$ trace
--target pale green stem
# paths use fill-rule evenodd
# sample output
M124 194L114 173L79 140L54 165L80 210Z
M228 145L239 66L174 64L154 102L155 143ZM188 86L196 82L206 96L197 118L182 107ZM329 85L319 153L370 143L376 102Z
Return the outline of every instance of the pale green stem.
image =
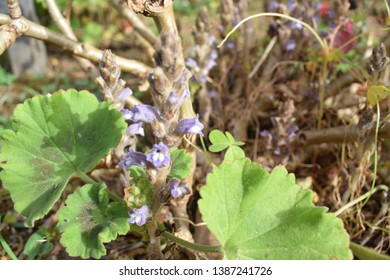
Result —
M219 246L202 245L194 243L189 242L178 237L166 231L163 231L161 235L166 238L171 240L185 247L189 248L193 250L204 252L220 253L222 252L222 248Z
M208 152L207 153L207 149L205 145L204 140L202 136L200 136L200 139L204 153L206 157L209 162L210 166L212 166L214 169L216 166L213 162Z
M81 179L82 180L86 183L93 184L97 183L96 181L87 175L85 173L80 171L80 172L77 173L77 174Z
M390 256L383 254L377 252L370 248L365 247L353 242L350 243L350 248L354 255L355 256L359 258L361 260L390 260Z
M346 204L334 213L335 216L337 216L341 214L344 211L352 207L361 201L367 198L368 198L374 193L379 190L387 192L388 191L388 187L384 185L380 185L377 187L373 188L369 191L357 198L353 200Z
M8 255L12 260L18 260L17 256L13 253L12 249L10 248L8 244L3 238L1 234L0 235L0 244L4 249Z
M388 15L390 21L390 8L387 2L387 0L384 0L384 1Z

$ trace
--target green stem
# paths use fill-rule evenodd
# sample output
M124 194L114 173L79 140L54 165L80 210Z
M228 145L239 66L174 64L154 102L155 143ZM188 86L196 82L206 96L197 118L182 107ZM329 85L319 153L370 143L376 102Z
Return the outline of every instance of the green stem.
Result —
M122 202L124 201L121 197L110 191L106 190L110 199L117 202Z
M388 15L390 21L390 10L389 6L387 2L387 0L384 0L384 1Z
M163 231L161 235L166 238L171 240L181 245L191 249L194 250L203 252L220 253L221 253L222 250L220 246L200 245L201 244L192 243L177 237L170 233L166 231Z
M347 209L355 205L361 201L365 199L370 197L371 195L377 191L381 190L386 192L388 191L388 187L384 185L379 185L378 187L372 188L372 189L361 196L346 204L333 214L336 216L337 216Z
M14 254L12 250L9 246L7 242L3 239L2 235L0 233L0 244L4 249L9 256L10 256L12 260L18 260L17 256Z
M98 182L96 181L81 171L76 174L86 183L94 184Z
M390 260L390 256L383 254L377 252L370 248L365 247L353 242L350 243L350 248L354 255L355 256L359 258L361 260Z
M206 157L209 162L210 166L212 166L214 169L216 166L213 162L209 154L205 145L204 140L202 136L198 137L200 138L200 140L204 153Z

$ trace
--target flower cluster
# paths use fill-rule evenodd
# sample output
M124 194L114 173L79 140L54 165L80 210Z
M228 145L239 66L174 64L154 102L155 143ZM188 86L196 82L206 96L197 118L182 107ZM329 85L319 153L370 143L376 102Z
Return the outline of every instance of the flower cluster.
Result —
M280 157L279 159L275 159L276 164L285 164L288 159L284 156L290 154L289 152L295 139L297 135L299 128L295 123L295 119L293 115L295 111L294 101L290 99L282 105L280 109L277 117L272 117L271 120L274 127L273 131L265 130L261 130L260 135L264 140L266 150L272 150L274 155Z

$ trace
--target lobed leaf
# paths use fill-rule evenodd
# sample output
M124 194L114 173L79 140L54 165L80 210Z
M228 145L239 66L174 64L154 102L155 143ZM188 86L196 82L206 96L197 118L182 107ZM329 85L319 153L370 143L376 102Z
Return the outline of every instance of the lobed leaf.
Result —
M199 208L208 227L221 243L225 258L230 259L351 259L352 255L349 249L349 237L343 227L342 221L331 214L326 213L326 209L314 206L312 202L312 192L295 184L295 178L293 174L289 174L284 167L277 167L270 174L255 163L246 158L232 161L225 161L207 177L207 185L200 189L201 200L199 202Z
M172 178L175 177L181 179L183 179L187 177L190 172L190 166L192 161L192 157L185 152L185 150L181 149L175 149L170 152L171 163L172 162L170 173L169 172L168 178Z
M78 92L72 89L64 92L54 93L51 97L45 96L37 96L26 101L17 107L14 113L13 127L15 131L9 130L4 131L2 135L3 140L0 161L3 170L0 175L4 187L8 189L15 204L15 209L27 217L26 226L32 227L35 220L43 217L52 207L59 198L70 177L80 172L85 172L90 170L104 157L109 153L109 149L117 146L126 127L126 124L121 114L106 102L99 103L95 96L86 91Z
M92 257L97 259L106 254L106 250L103 243L109 242L115 239L118 234L126 234L129 229L127 207L125 203L118 202L108 203L109 199L105 184L101 183L99 184L88 184L77 190L73 194L69 195L66 201L66 206L62 207L58 213L59 225L59 229L62 234L60 242L66 249L70 256L79 256L85 259Z

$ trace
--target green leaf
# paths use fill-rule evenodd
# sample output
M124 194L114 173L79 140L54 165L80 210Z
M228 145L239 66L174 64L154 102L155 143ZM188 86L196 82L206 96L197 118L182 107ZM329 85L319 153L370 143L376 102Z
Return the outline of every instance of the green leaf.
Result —
M170 153L171 162L172 162L170 173L169 172L168 178L172 178L175 177L181 179L183 179L187 177L190 172L191 164L192 160L191 156L186 153L185 150L181 149L173 149Z
M127 233L129 229L127 207L125 203L118 202L108 203L109 199L105 184L88 184L77 190L67 198L65 207L61 208L58 213L59 225L59 229L62 234L60 242L66 249L70 256L79 256L85 259L86 258L92 257L97 259L106 254L106 250L103 243L109 242L115 239L119 233L122 235Z
M214 152L219 152L230 147L244 145L245 143L241 141L236 141L232 135L232 134L227 131L226 130L225 135L222 131L218 130L212 130L209 135L209 140L213 144L209 146L209 151ZM237 151L239 150L234 150Z
M219 152L225 149L230 146L230 143L227 137L222 131L218 130L212 130L209 135L209 139L212 144L209 148L210 151L213 152Z
M225 161L207 177L207 185L202 188L200 192L202 198L199 202L199 208L210 230L219 240L223 249L224 257L228 259L351 259L352 255L349 249L349 237L343 227L342 221L331 214L327 214L325 208L315 207L312 202L312 192L295 184L295 178L293 174L289 174L284 167L278 167L270 174L259 166L245 158L234 161Z
M131 166L129 170L130 174L130 176L134 179L147 178L147 175L145 171L142 167L134 165L132 166Z
M368 88L367 95L367 99L369 103L373 106L374 106L380 101L390 96L390 89L384 86L371 86Z
M232 146L228 148L224 157L224 160L232 161L240 159L245 158L245 153L240 147L234 146Z
M0 155L1 166L4 170L0 174L0 178L3 182L3 186L8 189L15 204L15 209L27 217L26 226L32 227L35 221L45 215L59 198L70 177L78 173L89 171L104 157L109 153L109 149L117 146L120 141L123 132L126 128L126 124L121 114L106 102L99 103L95 96L86 91L78 92L72 89L64 92L54 93L51 97L43 96L38 96L26 101L17 107L14 113L13 127L15 131L7 130L3 132L2 151Z
M136 181L136 183L131 185L130 187L125 190L126 196L125 195L126 201L130 209L137 208L139 208L145 205L151 206L153 204L155 196L154 187L152 183L146 178L140 178L140 179Z
M27 241L23 250L23 252L27 257L29 260L33 260L37 258L38 257L43 256L50 252L53 248L53 244L50 242L44 240L46 236L44 232L40 230L38 230L31 235Z

